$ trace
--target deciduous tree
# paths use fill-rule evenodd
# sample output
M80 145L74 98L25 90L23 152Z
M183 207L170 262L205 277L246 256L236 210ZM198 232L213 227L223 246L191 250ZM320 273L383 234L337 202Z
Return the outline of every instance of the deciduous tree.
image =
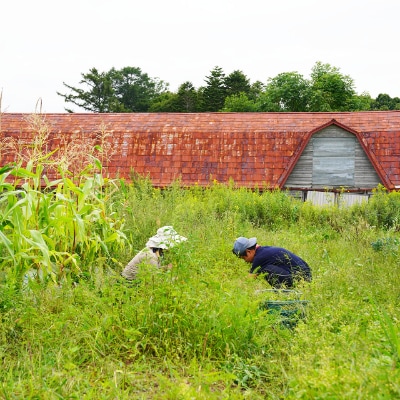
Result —
M265 92L265 97L264 99L265 103L271 104L273 109L272 111L293 111L291 112L307 111L309 106L310 94L310 84L302 75L296 72L285 72L277 75L276 77L269 79Z
M72 92L68 94L56 93L64 98L66 103L71 103L87 111L103 113L112 112L144 112L148 110L153 100L162 93L166 92L168 88L167 84L157 78L151 78L139 68L131 67L126 67L120 70L117 70L113 68L109 71L100 73L94 67L86 74L82 74L83 79L79 83L84 86L83 88L71 86L65 83L63 84ZM65 110L69 112L73 112L70 108Z
M239 94L234 94L225 98L225 103L222 111L227 112L253 112L257 111L257 106L254 101L250 100L244 92L240 92Z
M82 74L82 80L78 83L84 86L84 88L79 88L71 86L65 83L63 84L72 92L68 94L62 94L58 92L56 93L63 97L66 103L71 103L87 111L103 113L112 112L119 112L123 110L123 106L119 101L116 95L113 83L112 73L108 72L104 72L100 73L96 68L91 68L87 74ZM74 112L70 109L66 108L67 112Z
M392 98L387 94L380 93L377 97L372 103L371 109L376 110L400 110L400 98L398 97Z
M339 111L348 111L352 98L355 94L353 79L348 75L344 75L341 73L339 68L331 66L330 64L322 64L321 62L317 62L312 69L311 76L311 96L309 108L310 111L326 111L330 112Z

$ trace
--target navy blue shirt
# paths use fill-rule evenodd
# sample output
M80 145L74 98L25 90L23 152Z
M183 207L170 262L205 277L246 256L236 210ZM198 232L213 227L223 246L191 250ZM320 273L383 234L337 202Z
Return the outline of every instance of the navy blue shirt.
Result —
M280 286L292 287L296 278L297 277L311 282L311 270L307 263L298 256L286 249L278 247L268 246L257 246L254 259L249 273L258 274L263 274L268 283L273 287L282 287Z

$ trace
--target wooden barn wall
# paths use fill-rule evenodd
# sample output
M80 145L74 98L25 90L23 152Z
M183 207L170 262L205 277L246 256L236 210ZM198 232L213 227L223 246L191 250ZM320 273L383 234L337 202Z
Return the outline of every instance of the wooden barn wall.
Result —
M313 188L317 189L330 188L347 187L352 189L361 188L370 188L375 187L381 182L374 168L357 139L355 135L336 126L329 126L314 135L304 150L297 163L285 184L286 187Z
M365 152L358 142L355 151L355 185L362 188L369 187L375 187L379 184L382 183L376 171L372 165Z
M286 187L299 187L312 188L313 157L313 150L312 141L310 141L304 150L287 180L285 184Z

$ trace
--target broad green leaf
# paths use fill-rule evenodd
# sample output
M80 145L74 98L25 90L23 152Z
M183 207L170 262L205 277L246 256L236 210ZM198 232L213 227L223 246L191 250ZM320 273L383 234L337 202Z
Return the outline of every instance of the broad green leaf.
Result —
M0 175L2 175L14 169L16 167L14 166L10 165L7 165L0 167Z
M26 169L22 168L16 168L18 169L14 169L11 171L11 175L22 178L34 178L36 175L32 172Z
M2 231L0 231L0 243L2 243L5 247L10 255L13 259L15 262L14 252L12 246L12 242L6 237Z

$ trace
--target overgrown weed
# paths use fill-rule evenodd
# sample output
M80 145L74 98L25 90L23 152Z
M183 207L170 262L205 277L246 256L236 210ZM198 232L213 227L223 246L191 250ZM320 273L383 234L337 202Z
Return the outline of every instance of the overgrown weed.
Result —
M30 149L34 163L2 166L0 176L1 241L0 298L0 356L6 368L1 371L1 393L4 398L58 398L225 399L396 398L400 396L399 375L399 328L398 309L400 305L397 243L398 237L397 214L400 196L378 188L368 203L345 209L333 206L318 207L292 199L287 193L279 191L254 191L214 182L207 187L183 188L179 180L164 190L153 188L149 178L133 174L130 182L107 179L99 157L92 158L93 168L84 168L82 173L66 174L43 191L44 173L49 170L51 156ZM313 267L313 283L298 286L299 295L308 301L306 316L289 330L273 314L259 308L260 303L271 296L265 280L247 280L248 265L231 254L232 243L239 236L257 236L259 244L283 246L302 256ZM189 240L171 249L164 259L175 266L170 272L142 271L139 281L130 285L118 275L124 265L162 225L172 225ZM33 279L22 279L32 268L36 274ZM38 141L38 146L44 148L45 139Z

